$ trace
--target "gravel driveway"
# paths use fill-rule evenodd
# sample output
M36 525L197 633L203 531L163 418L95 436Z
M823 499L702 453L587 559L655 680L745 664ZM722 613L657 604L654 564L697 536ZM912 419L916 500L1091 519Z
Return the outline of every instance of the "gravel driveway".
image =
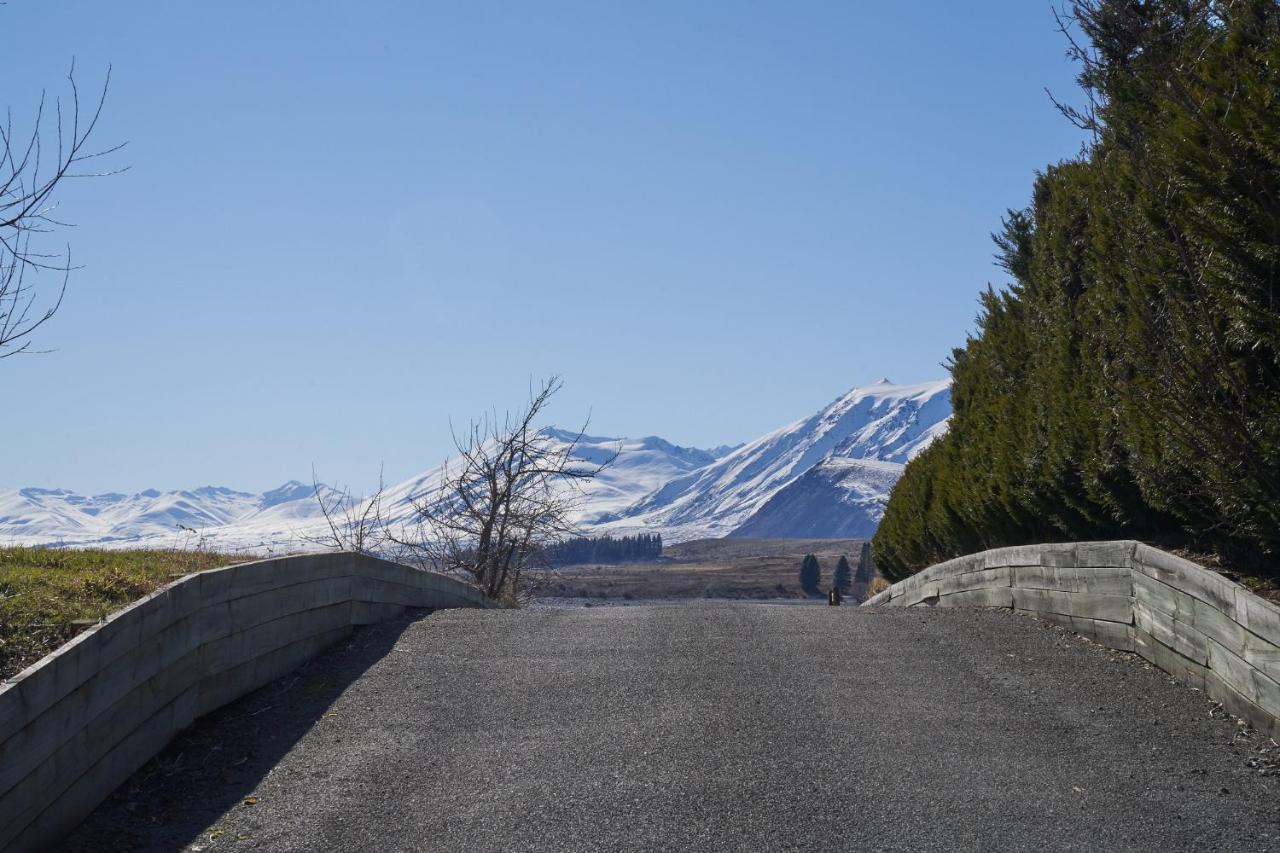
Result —
M1280 782L1263 744L1217 711L1202 694L1176 684L1131 656L1110 652L1055 628L1002 611L780 607L709 603L689 606L440 612L369 628L293 675L201 721L104 804L67 843L68 850L572 851L577 850L1280 850Z

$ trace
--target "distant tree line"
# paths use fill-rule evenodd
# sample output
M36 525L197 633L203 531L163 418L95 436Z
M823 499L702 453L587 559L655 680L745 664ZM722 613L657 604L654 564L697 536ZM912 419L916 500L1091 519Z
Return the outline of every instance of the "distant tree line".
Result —
M831 579L831 584L845 594L851 592L856 587L864 593L876 571L871 556L871 543L863 543L856 572L845 555L840 555ZM823 588L821 564L815 554L807 554L802 559L799 571L799 579L802 590L807 594L814 595L819 594Z
M1273 0L1089 0L1075 3L1063 22L1088 104L1060 109L1092 139L1079 157L1050 167L1037 177L1029 208L1010 212L996 238L999 263L1012 279L1007 290L983 292L976 333L950 359L954 413L948 434L907 464L874 540L877 562L895 578L957 554L1026 542L1131 537L1218 551L1242 566L1264 567L1280 548L1280 5Z
M614 563L658 560L662 554L663 545L661 534L639 534L632 536L622 536L578 537L559 542L548 547L546 552L547 560L553 565L569 565L591 563Z

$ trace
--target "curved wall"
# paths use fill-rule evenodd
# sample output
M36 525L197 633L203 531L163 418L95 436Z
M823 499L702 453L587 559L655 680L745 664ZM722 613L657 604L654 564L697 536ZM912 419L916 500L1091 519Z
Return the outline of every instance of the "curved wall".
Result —
M353 625L367 624L399 614L407 607L496 607L475 589L453 579L362 555L343 553L299 556L237 565L189 575L118 611L0 686L0 850L31 850L50 844L77 824L122 782L198 717L272 681L351 633Z
M1229 711L1276 738L1280 735L1280 608L1231 581L1182 558L1133 541L1006 547L954 559L931 567L891 587L866 602L866 606L980 606L1012 608L1061 624L1112 648L1136 652L1155 665L1222 703Z

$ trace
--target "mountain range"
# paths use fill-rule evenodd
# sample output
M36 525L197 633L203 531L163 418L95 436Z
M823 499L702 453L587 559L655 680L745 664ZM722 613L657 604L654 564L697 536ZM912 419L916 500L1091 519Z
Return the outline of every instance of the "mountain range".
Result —
M573 455L590 463L617 454L614 462L586 487L576 522L587 533L661 532L668 542L727 536L777 538L864 537L873 534L888 497L906 462L945 431L951 412L949 380L898 386L887 381L846 393L815 413L742 445L705 450L679 446L655 436L633 439L582 435ZM311 485L294 480L261 495L212 486L186 491L84 496L62 489L0 489L0 544L25 544L124 547L180 547L198 542L221 550L308 550L327 528ZM391 487L383 494L384 515L394 524L412 519L414 499L432 493L441 478L439 466ZM552 442L570 443L579 435L549 427L543 431Z

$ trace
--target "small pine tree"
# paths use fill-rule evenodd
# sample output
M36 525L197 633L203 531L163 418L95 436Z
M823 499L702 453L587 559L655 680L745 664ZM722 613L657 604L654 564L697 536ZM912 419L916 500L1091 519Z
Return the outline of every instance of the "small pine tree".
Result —
M860 584L869 585L877 573L875 569L872 554L872 547L870 542L863 542L861 549L855 581Z
M799 576L802 589L809 594L818 594L821 586L821 570L816 556L809 554L802 559Z
M842 555L839 559L837 566L834 573L833 585L843 593L847 593L850 589L852 585L852 572L850 564L846 557Z

